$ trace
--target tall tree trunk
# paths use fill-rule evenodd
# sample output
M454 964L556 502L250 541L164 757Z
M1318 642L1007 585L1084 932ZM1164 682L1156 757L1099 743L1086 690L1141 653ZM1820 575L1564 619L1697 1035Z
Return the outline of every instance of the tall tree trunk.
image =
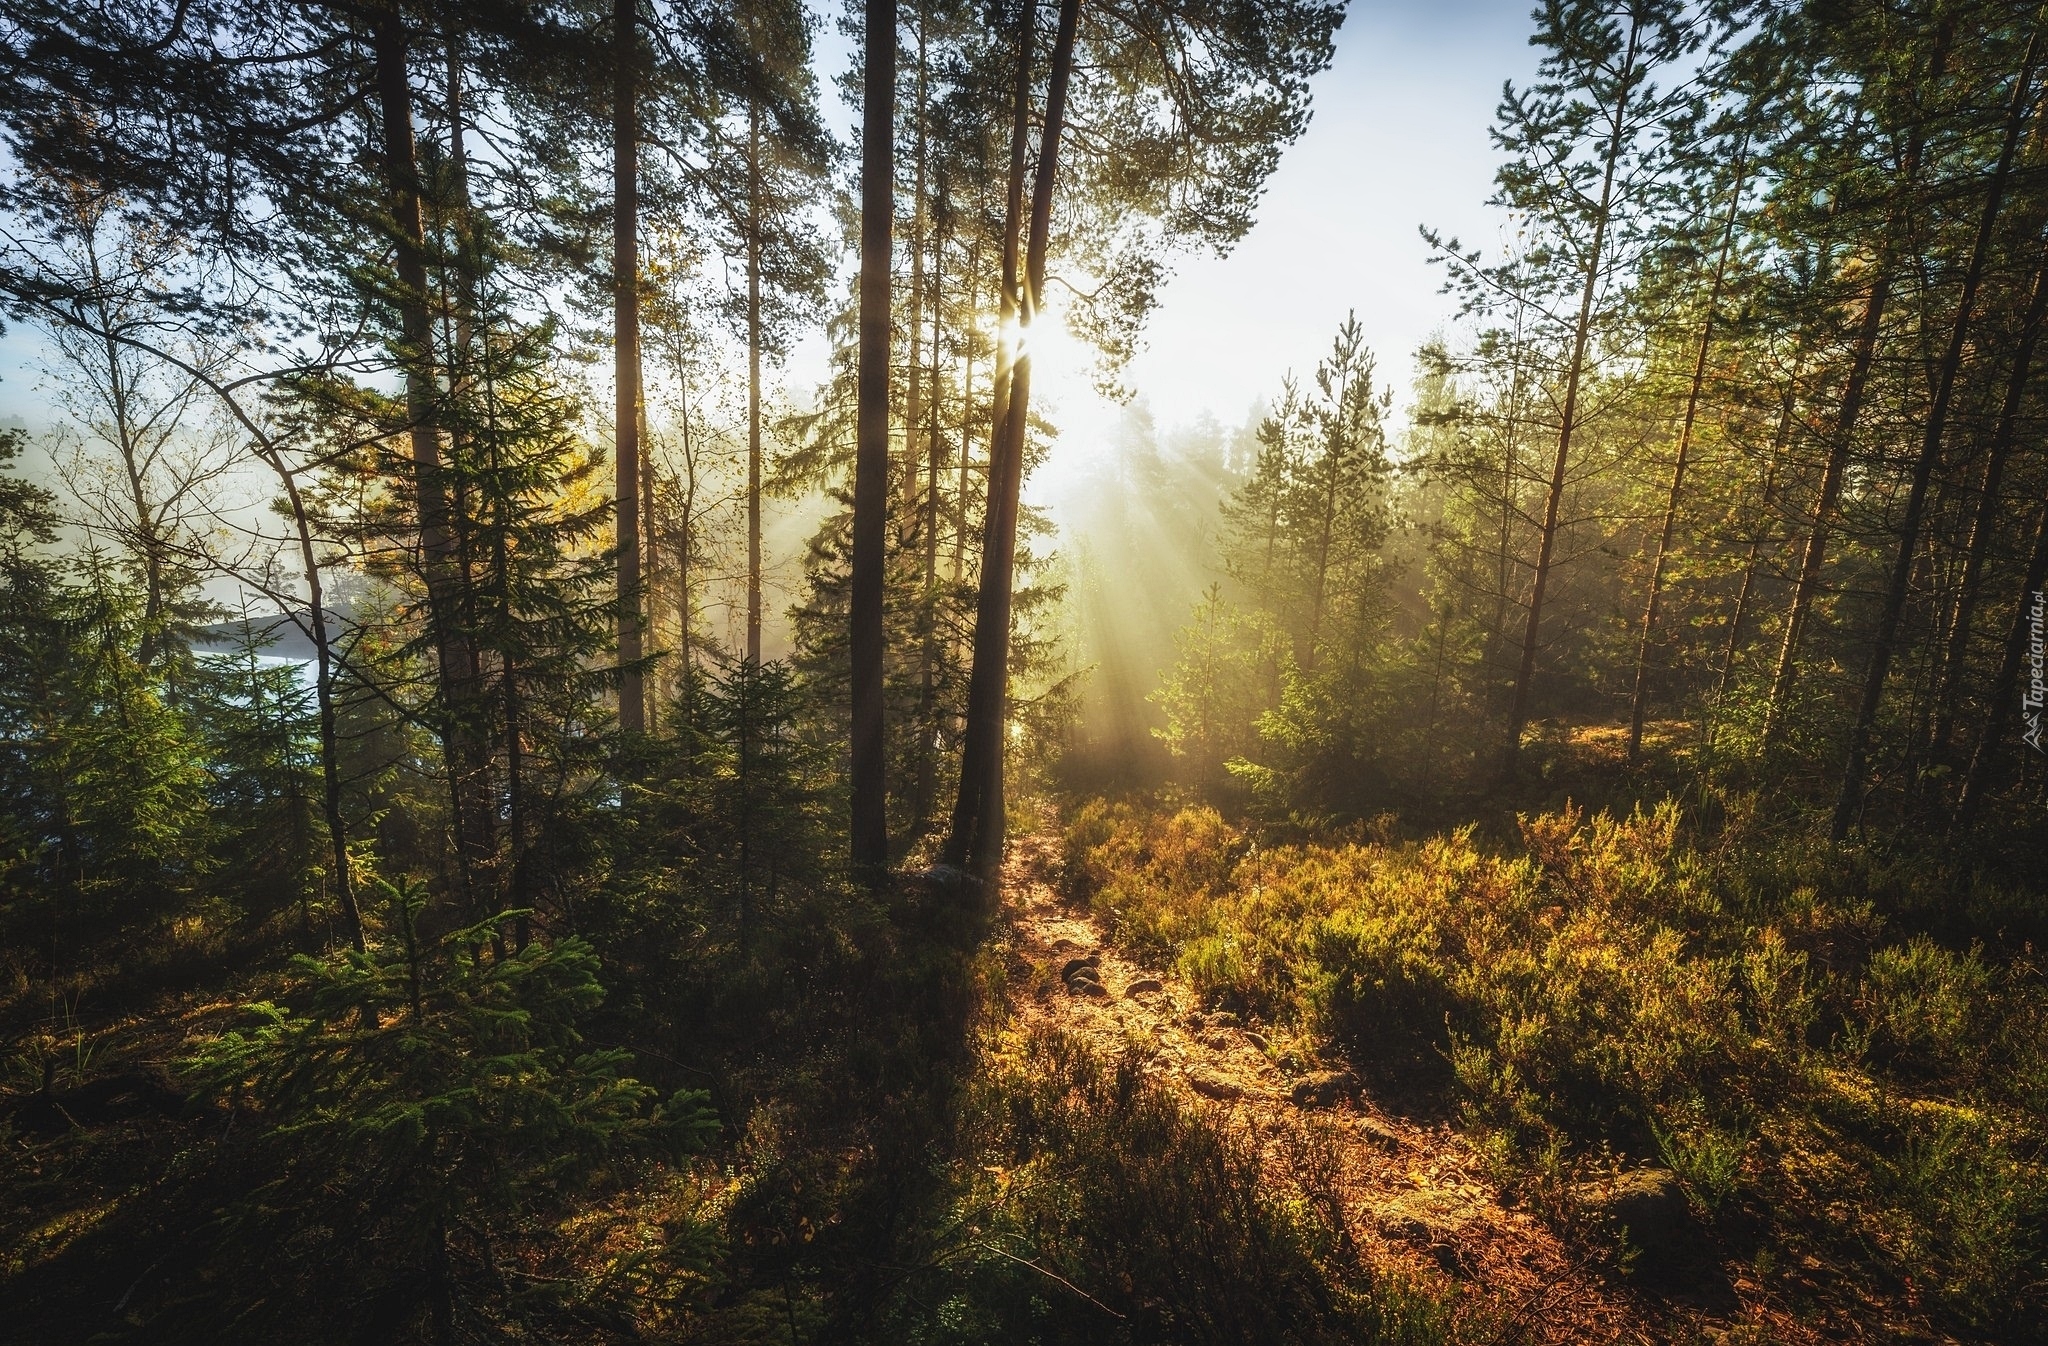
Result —
M1956 824L1966 828L1973 820L1991 786L1991 778L2018 692L2021 666L2042 634L2042 609L2039 597L2048 581L2048 508L2044 508L2037 526L2031 554L1998 669L1989 688L1986 719L1965 775L1956 810ZM2032 734L2025 742L2038 751L2048 751L2040 734ZM2043 712L2039 702L2030 695L2027 707L2039 718Z
M412 455L423 574L444 719L442 731L450 791L459 872L469 907L476 910L482 875L491 868L495 851L488 800L489 751L480 731L476 692L479 673L473 639L460 614L464 589L439 440L439 391L409 73L410 37L400 10L394 3L373 12L372 40L384 166L390 196L400 329L400 357Z
M1760 737L1761 747L1772 744L1788 707L1800 642L1817 593L1829 535L1829 525L1841 488L1891 286L1894 242L1887 236L1874 263L1876 272L1864 309L1811 522L1794 585ZM1901 167L1901 194L1910 193L1916 184L1925 141L1926 118L1915 119ZM1938 28L1927 71L1925 83L1930 90L1944 73L1953 26L1945 22ZM1896 218L1906 212L1902 205L1894 208L1890 233L1897 232ZM1838 201L1831 201L1827 214L1831 220L1837 212Z
M1913 468L1897 553L1886 590L1857 716L1851 731L1831 832L1834 841L1843 841L1861 808L1870 736L1875 725L1901 619L1909 592L1928 486L1939 457L1948 414L1974 308L2005 187L2030 100L2030 89L2039 36L2030 39L2016 82L2000 154L1991 177L1947 345L1940 364L1921 449Z
M748 116L747 336L748 344L748 431L747 524L746 659L757 667L761 661L762 590L762 417L761 188L761 135L759 99L749 99Z
M1338 384L1335 401L1337 415L1326 429L1324 466L1328 476L1319 521L1318 548L1314 568L1308 638L1303 654L1303 669L1312 672L1318 661L1327 587L1330 551L1333 544L1341 482L1347 446L1341 426L1348 392L1348 373Z
M1003 734L1006 723L1012 592L1022 470L1029 411L1032 356L1025 339L1041 303L1060 144L1081 0L1061 0L1034 180L1024 279L1019 304L1019 341L1011 376L1000 463L992 462L988 529L978 597L974 657L970 680L966 750L963 754L961 800L954 819L955 838L949 838L948 851L959 849L972 871L992 876L1002 857L1004 839ZM979 799L968 796L978 785Z
M1523 329L1525 304L1517 302L1511 334L1511 368L1507 413L1502 428L1500 515L1496 534L1494 612L1488 631L1485 664L1490 673L1496 667L1508 636L1508 616L1514 560L1512 553L1513 522L1516 516L1519 492L1517 478L1525 378ZM1267 566L1271 565L1269 544Z
M292 516L308 591L308 633L315 650L315 687L323 788L323 817L328 835L335 890L351 942L358 953L366 950L365 932L352 881L345 821L341 805L342 790L337 721L333 695L334 667L322 581L309 515L293 473L274 446L259 439L258 452L280 480Z
M904 542L909 542L919 522L918 498L921 452L918 440L924 429L923 401L925 392L921 351L922 314L925 297L925 247L927 166L926 117L927 59L924 15L920 4L913 109L913 175L909 241L910 263L906 325L909 341L905 371L904 469L902 483L900 528Z
M990 448L986 468L980 570L961 763L954 813L942 854L944 862L957 866L969 864L982 814L989 748L983 741L988 729L986 708L991 692L983 654L995 637L995 598L988 573L999 546L1002 462L1008 438L1008 413L1018 341L1018 293L1023 233L1025 178L1032 70L1035 50L1037 0L1020 0L1003 236L1001 247L997 336L991 386ZM965 516L966 457L963 452L962 520Z
M1966 545L1964 563L1945 646L1942 676L1931 739L1932 757L1938 764L1948 757L1980 585L1984 558L1996 523L2005 468L2015 441L2017 424L2031 370L2031 360L2044 314L2048 314L2048 261L2037 267L1987 459Z
M887 866L886 755L884 712L884 607L888 500L893 202L893 151L897 41L895 0L866 0L859 316L857 436L850 591L852 864L868 880L878 883Z
M515 947L522 951L527 947L531 931L525 853L529 831L524 766L524 710L516 651L510 647L499 650L499 673L505 759L507 846L503 909L522 911L515 924ZM508 502L500 491L496 503L492 542L493 590L497 596L499 629L510 630L514 621L509 539L512 525ZM489 466L494 476L503 470L496 433L490 436ZM494 413L495 390L486 364L484 394Z
M1714 713L1717 719L1730 690L1743 624L1753 600L1764 535L1772 507L1778 474L1789 440L1797 405L1797 390L1801 361L1796 354L1793 365L1788 374L1778 422L1760 493L1758 527L1749 544L1742 579L1723 650L1714 701Z
M687 373L679 374L683 475L677 486L680 499L679 526L675 539L677 558L678 586L677 612L679 621L678 670L686 719L691 713L690 697L694 694L693 620L694 616L694 551L695 503L699 489L689 408ZM757 668L760 661L749 658Z
M1604 247L1613 207L1613 188L1624 143L1624 134L1640 35L1633 19L1618 85L1622 91L1612 114L1611 132L1604 156L1602 186L1568 366L1559 437L1550 477L1520 661L1507 720L1501 777L1510 782L1517 773L1521 738L1526 721L1536 667L1543 609L1553 560L1573 436L1577 426L1579 392L1594 318L1594 304L1604 257Z
M1867 385L1890 288L1890 275L1881 272L1875 279L1865 305L1818 492L1794 585L1761 734L1762 745L1771 744L1788 707L1798 650L1818 587L1828 541L1830 521L1836 508L1849 459L1854 430Z
M1646 713L1649 657L1660 608L1666 566L1677 517L1719 301L1724 287L1726 266L1736 226L1745 179L1746 135L1736 155L1732 190L1699 335L1658 544L1654 556L1637 650L1627 758L1632 765L1639 759Z
M658 468L655 459L656 441L648 430L646 401L644 395L640 400L636 422L641 446L640 497L640 531L644 556L641 604L644 626L643 653L659 655L661 645L659 631L660 542L656 519ZM658 725L658 707L662 696L659 675L646 683L651 724Z
M954 538L951 571L953 583L958 584L964 579L973 422L974 314L978 313L981 241L978 233L971 244L967 268L966 312L968 316L963 370L957 491L953 510Z
M933 245L930 361L928 371L930 394L926 435L924 505L919 525L922 530L922 579L919 612L919 693L916 801L914 816L921 830L926 824L936 792L937 726L936 685L937 663L937 556L942 456L940 380L944 254L945 233L935 228Z
M625 732L645 731L645 687L638 665L643 656L639 511L641 371L639 317L637 121L637 0L613 0L613 108L614 194L613 270L615 347L615 517L617 532L617 642L621 674L619 686L619 724Z

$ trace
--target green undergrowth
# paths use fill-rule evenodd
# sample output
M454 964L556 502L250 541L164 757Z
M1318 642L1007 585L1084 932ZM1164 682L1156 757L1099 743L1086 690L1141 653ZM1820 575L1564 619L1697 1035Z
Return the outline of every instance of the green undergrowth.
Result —
M949 1343L1008 1341L1095 1343L1204 1342L1427 1344L1486 1339L1499 1331L1484 1300L1470 1301L1371 1269L1350 1239L1333 1183L1338 1164L1331 1136L1311 1128L1284 1137L1280 1156L1262 1155L1258 1137L1144 1075L1136 1058L1104 1060L1078 1039L1042 1027L1019 1036L992 1055L962 1095L949 1209L938 1224L928 1272L900 1300L905 1339Z
M1489 850L1468 829L1397 843L1388 825L1355 842L1266 846L1212 810L1091 801L1073 812L1066 833L1066 881L1129 945L1171 965L1209 1001L1293 1025L1326 1053L1343 1053L1405 1106L1455 1109L1511 1187L1568 1225L1597 1178L1643 1162L1671 1169L1684 1186L1708 1257L1768 1270L1814 1257L1876 1298L1958 1329L2039 1341L2043 1326L2020 1309L2047 1285L2048 993L2025 945L1986 950L1996 927L1918 920L1940 875L1927 862L1845 857L1772 833L1751 801L1722 801L1707 829L1669 803L1622 817L1567 809L1520 818L1521 845ZM2010 910L2016 899L1978 896L1983 910Z

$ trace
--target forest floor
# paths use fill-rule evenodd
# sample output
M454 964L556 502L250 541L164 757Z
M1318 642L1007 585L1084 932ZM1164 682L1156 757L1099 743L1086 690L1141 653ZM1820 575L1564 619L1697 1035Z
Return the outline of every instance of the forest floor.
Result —
M1670 1284L1645 1285L1591 1261L1489 1177L1487 1161L1448 1119L1405 1104L1396 1088L1376 1091L1322 1048L1293 1040L1282 1028L1203 1009L1188 986L1120 951L1090 915L1065 901L1057 889L1059 840L1042 833L1018 839L1005 866L1001 937L1008 940L1011 1027L1024 1032L1045 1026L1082 1040L1105 1059L1135 1052L1146 1073L1222 1112L1221 1120L1250 1134L1269 1163L1284 1164L1290 1135L1314 1127L1338 1161L1333 1186L1343 1199L1345 1224L1361 1256L1376 1269L1489 1297L1500 1316L1497 1340L1542 1342L1805 1342L1825 1339L1774 1307L1739 1266L1694 1268Z

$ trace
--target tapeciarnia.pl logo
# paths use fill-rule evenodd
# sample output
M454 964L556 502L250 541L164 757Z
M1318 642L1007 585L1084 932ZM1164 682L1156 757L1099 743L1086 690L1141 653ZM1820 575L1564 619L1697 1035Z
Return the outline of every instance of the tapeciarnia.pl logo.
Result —
M2048 625L2048 591L2036 590L2031 596L2029 619L2028 661L2029 679L2022 697L2022 709L2025 728L2022 741L2037 751L2048 752L2048 747L2044 747L2044 702L2048 702L2048 645L2044 645L2044 625Z

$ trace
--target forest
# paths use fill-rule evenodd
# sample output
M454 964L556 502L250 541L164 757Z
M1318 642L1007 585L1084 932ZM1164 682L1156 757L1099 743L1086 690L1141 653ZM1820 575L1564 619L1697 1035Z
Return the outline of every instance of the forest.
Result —
M2048 1342L2048 373L2048 9L2011 0L1539 0L1487 131L1494 237L1473 241L1425 219L1403 264L1429 268L1441 322L1418 349L1372 349L1370 312L1330 323L1306 363L1216 331L1266 391L1243 424L1155 425L1135 371L1190 259L1229 257L1250 235L1348 40L1344 0L0 0L0 316L36 372L1 391L0 492L0 1342L1051 1343ZM1072 426L1079 386L1130 410L1114 436ZM1399 179L1377 177L1359 207L1416 223ZM1033 482L1065 463L1062 509Z

